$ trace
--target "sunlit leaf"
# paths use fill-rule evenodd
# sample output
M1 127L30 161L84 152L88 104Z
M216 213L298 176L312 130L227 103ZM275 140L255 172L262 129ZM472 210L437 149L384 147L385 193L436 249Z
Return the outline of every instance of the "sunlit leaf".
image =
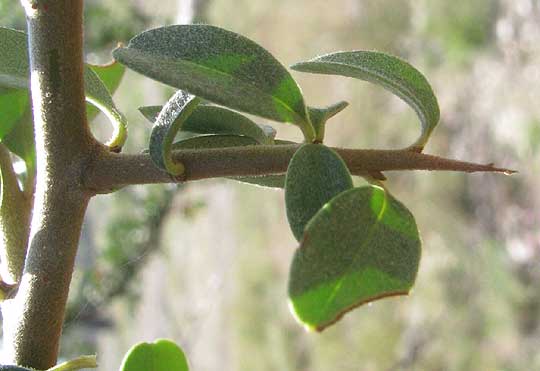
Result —
M36 156L33 124L32 115L30 108L28 105L27 109L9 133L2 138L2 142L9 150L17 155L25 162L27 174L32 174L35 170L36 160Z
M365 51L353 51L349 52L340 52L317 57L309 61L295 64L290 68L299 71L324 74L341 75L360 79L380 85L397 95L412 107L418 115L422 124L422 134L410 148L414 150L421 151L425 145L431 133L439 121L440 115L438 103L430 85L424 76L416 69L408 63L396 57L379 52Z
M318 108L308 107L308 112L313 126L315 130L316 135L316 139L321 142L323 141L324 137L326 122L331 118L336 115L347 107L349 103L342 101L330 106L323 108Z
M6 89L0 91L0 142L3 137L11 131L17 122L19 122L29 108L29 95L27 90L23 89Z
M117 81L120 67L111 64L109 68L114 69L106 72L102 69L98 69L107 80L107 85L99 78L90 66L85 65L84 73L85 91L86 100L104 113L113 124L115 130L111 140L106 144L113 148L119 149L125 141L127 132L126 127L127 123L125 119L115 106L107 86L112 88L119 83ZM0 87L8 88L29 89L29 79L30 73L27 52L28 47L26 34L23 32L1 27L0 28L0 68ZM0 110L5 109L0 106Z
M175 137L178 131L200 102L199 98L179 90L173 95L162 109L155 121L152 131L149 148L151 158L157 166L173 175L179 175L183 173L185 167L180 163L174 162L171 156L171 148Z
M288 71L266 50L252 41L238 34L211 25L178 25L158 28L143 32L132 39L127 46L116 49L113 54L117 60L137 72L215 103L277 121L294 123L301 128L307 138L313 139L314 133L308 117L300 89Z
M181 348L171 340L161 339L151 343L142 342L136 345L129 350L124 359L119 371L188 371L189 367L185 356Z
M117 109L107 88L95 72L89 67L84 68L84 76L86 100L104 113L114 126L114 131L112 137L106 144L110 147L116 149L121 149L127 138L127 121L121 112Z
M199 105L191 115L186 120L181 127L181 131L186 131L203 134L221 134L242 135L250 137L262 144L273 144L273 139L267 131L246 117L238 113L221 107L206 105ZM162 108L161 106L145 106L138 109L149 121L154 122Z
M298 241L302 238L306 224L321 208L325 204L338 194L353 187L352 178L346 165L336 152L321 144L305 144L296 151L289 164L287 171L285 185L285 200L288 221L292 231Z
M362 304L386 297L407 294L414 283L418 268L421 251L421 245L416 224L412 215L405 206L379 187L372 186L352 189L337 195L319 211L308 224L300 247L295 254L290 273L289 291L290 305L297 319L309 329L321 330L340 319L345 313Z

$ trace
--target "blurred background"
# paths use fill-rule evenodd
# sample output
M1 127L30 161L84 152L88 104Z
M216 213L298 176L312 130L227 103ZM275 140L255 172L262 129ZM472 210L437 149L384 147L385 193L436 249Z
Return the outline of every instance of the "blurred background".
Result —
M321 334L307 333L293 319L287 307L287 273L296 244L287 226L282 192L221 180L202 181L181 185L133 187L93 199L85 225L66 320L61 356L67 357L98 352L101 370L118 370L123 354L136 342L165 337L178 341L184 348L194 370L284 371L413 370L540 370L540 174L540 0L335 0L331 2L319 0L180 0L142 1L86 0L86 60L95 63L109 62L111 49L145 29L167 24L198 22L211 23L245 35L270 50L285 66L336 50L375 49L400 56L421 70L432 84L441 106L442 118L425 152L470 161L495 164L519 170L515 176L423 172L387 173L389 189L414 213L423 239L423 255L415 289L409 297L386 299L358 309ZM407 105L382 89L354 79L294 73L310 105L321 106L346 99L352 105L330 123L326 133L328 145L359 148L399 148L412 142L420 131L415 114ZM137 111L138 106L164 103L174 90L129 71L114 98L131 123L127 152L140 152L149 140L150 126ZM21 8L11 0L0 0L0 24L21 29L25 27ZM300 131L289 125L275 124L279 138L300 140ZM107 138L107 122L101 116L92 124L97 137Z

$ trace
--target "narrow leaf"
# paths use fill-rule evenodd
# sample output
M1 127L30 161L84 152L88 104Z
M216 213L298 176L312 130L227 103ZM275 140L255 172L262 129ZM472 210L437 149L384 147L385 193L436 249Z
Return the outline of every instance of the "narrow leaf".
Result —
M277 121L294 123L302 129L306 138L313 139L314 135L300 89L288 71L266 50L254 42L238 34L211 25L177 25L153 29L142 33L133 38L126 47L116 49L112 54L119 62L144 75L221 105Z
M308 107L308 112L313 126L316 134L316 138L319 142L323 141L324 137L326 122L331 118L336 115L347 107L349 103L342 101L330 106L323 108L318 108Z
M189 116L181 127L181 131L189 131L194 133L207 134L219 134L242 135L247 136L254 139L261 144L273 144L273 138L268 134L275 134L266 132L264 128L261 127L246 117L238 113L221 107L205 105L199 105L191 115ZM145 106L138 109L149 121L154 122L162 108L161 106Z
M291 268L289 287L290 305L297 319L308 328L320 331L340 319L345 313L362 304L390 296L407 294L414 283L419 264L421 243L413 216L403 205L381 188L371 186L351 189L336 196L318 212L308 224L300 248L296 251Z
M440 116L439 106L431 87L425 77L416 69L408 63L396 57L379 52L363 51L353 51L349 52L340 52L317 57L309 61L295 64L291 68L298 71L315 73L347 76L367 81L380 85L400 97L414 109L419 117L422 125L422 133L416 142L410 148L420 152L425 145L432 131L438 123Z
M285 178L286 178L285 174L271 174L267 175L247 177L234 177L228 178L237 181L244 183L258 186L262 187L271 188L283 189L285 186Z
M125 66L115 61L109 63L104 65L98 65L86 64L92 71L96 73L107 89L111 95L115 93L119 86L122 80L126 70Z
M151 136L149 149L151 158L157 166L175 176L182 174L184 170L184 166L180 163L175 163L171 156L171 147L176 134L187 118L195 109L201 100L194 96L178 90L170 99L163 108L155 121Z
M124 144L127 138L127 121L121 112L116 107L112 99L111 93L110 93L105 85L94 71L90 67L86 66L84 70L85 92L86 100L104 113L113 125L114 131L110 140L105 144L112 148L110 149L120 150Z
M125 356L121 366L120 371L188 371L189 367L185 356L181 348L171 340L161 339L153 343L140 343L131 348Z
M309 221L319 210L325 204L338 194L353 187L352 178L346 165L336 152L321 144L305 144L297 150L290 161L287 171L285 185L285 200L288 221L292 231L298 241L302 238L305 227Z

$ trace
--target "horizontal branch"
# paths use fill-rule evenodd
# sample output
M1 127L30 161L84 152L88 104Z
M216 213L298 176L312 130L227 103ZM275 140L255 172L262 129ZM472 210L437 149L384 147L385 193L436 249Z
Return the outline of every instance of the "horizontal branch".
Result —
M292 156L300 145L278 145L268 146L259 145L251 146L175 151L172 159L183 163L186 169L184 174L177 179L156 167L148 154L130 155L104 152L89 165L84 175L84 183L87 188L98 193L108 192L116 188L128 185L178 182L220 177L255 176L285 173ZM426 170L471 172L494 172L510 174L515 172L512 170L494 167L493 163L484 165L454 160L406 150L373 150L332 148L341 155L353 175L364 175L368 172L403 170Z

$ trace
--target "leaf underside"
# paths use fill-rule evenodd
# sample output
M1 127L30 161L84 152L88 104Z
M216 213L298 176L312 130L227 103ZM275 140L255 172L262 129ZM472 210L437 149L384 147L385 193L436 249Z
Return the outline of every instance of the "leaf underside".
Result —
M422 124L422 131L420 136L410 148L416 151L421 151L427 142L431 133L439 122L440 114L437 100L430 85L424 76L414 67L399 58L384 53L369 51L352 51L348 52L340 52L324 55L305 62L294 64L291 68L298 71L322 74L340 75L359 79L371 82L381 86L398 96L413 108L417 114Z
M261 144L273 144L273 138L261 127L246 117L233 111L220 107L208 105L199 105L194 111L186 120L181 127L181 131L186 131L203 134L217 134L240 135L251 137ZM163 106L145 106L138 109L150 122L154 122Z
M345 313L358 306L384 297L408 294L415 281L421 253L421 245L416 224L412 215L403 205L380 187L370 186L348 190L338 195L323 207L308 224L300 247L296 252L291 266L289 286L290 305L295 317L309 329L320 331L339 320Z

